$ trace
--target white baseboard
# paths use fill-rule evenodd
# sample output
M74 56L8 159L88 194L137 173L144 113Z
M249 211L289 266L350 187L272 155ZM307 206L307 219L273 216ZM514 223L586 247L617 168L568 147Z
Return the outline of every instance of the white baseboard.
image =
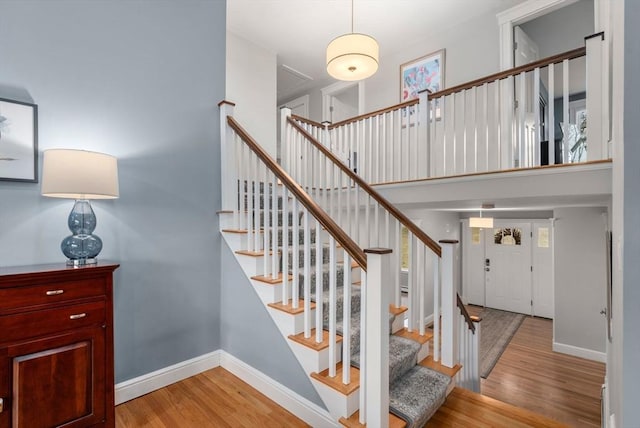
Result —
M259 391L275 402L312 426L317 427L340 427L337 421L333 420L328 411L303 397L249 365L230 354L223 351L221 355L220 364L221 366Z
M588 349L560 343L553 342L553 351L591 360L606 363L606 353L601 352Z
M221 366L275 402L312 426L333 427L341 427L338 423L334 421L328 411L315 404L230 354L222 350L218 350L207 354L116 384L115 389L115 404L117 405L149 393L179 381L219 366Z
M117 405L141 396L174 383L216 367L220 366L220 356L224 353L221 349L213 352L178 363L135 378L119 383L115 385L115 404Z

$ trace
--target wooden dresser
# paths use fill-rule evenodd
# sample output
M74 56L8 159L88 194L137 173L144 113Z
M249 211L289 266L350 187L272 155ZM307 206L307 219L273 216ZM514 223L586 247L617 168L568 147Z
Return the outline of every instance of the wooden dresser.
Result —
M113 309L112 288L113 284L112 275L118 264L101 262L97 265L75 268L63 264L27 266L0 269L0 428L47 428L60 426L69 427L114 427Z

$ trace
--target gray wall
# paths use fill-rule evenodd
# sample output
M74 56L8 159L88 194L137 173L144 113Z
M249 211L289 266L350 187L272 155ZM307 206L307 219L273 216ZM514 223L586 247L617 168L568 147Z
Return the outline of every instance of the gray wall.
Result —
M445 56L445 76L444 87L450 87L499 71L499 31L495 13L489 13L479 17L451 27L445 31L430 35L412 44L407 44L406 48L399 52L385 53L380 60L380 67L377 73L365 82L366 88L365 111L372 111L390 106L400 102L400 84L399 69L400 65L440 49L446 49Z
M220 301L222 314L221 334L222 348L226 351L323 408L324 404L312 385L309 377L304 371L271 317L267 309L258 296L227 245L223 242L222 257L222 264L225 268L222 273L222 283L224 284Z
M539 47L540 59L584 46L584 37L594 33L594 0L580 0L575 3L522 24L520 26L524 31Z
M640 121L640 84L637 77L640 73L640 46L638 42L640 35L639 21L640 15L640 2L633 0L624 0L624 7L624 159L624 214L623 232L623 283L622 302L623 330L614 333L623 340L622 370L623 384L623 419L619 426L631 426L640 422L640 369L637 364L640 359L640 336L639 332L640 318L640 265L639 261L640 249L640 195L638 191L640 180L640 145L640 131L637 126Z
M112 201L97 201L93 204L99 222L96 232L104 241L103 257L122 263L115 276L115 311L116 381L122 381L220 348L220 241L215 213L219 204L219 130L217 104L225 95L225 2L188 0L128 1L0 1L0 96L31 101L39 105L39 148L79 148L110 153L119 159L120 198ZM59 249L61 239L69 233L65 223L73 201L41 197L39 184L0 182L0 265L21 265L65 260Z
M555 281L554 302L555 306L554 327L554 342L598 352L605 353L606 325L604 317L598 312L606 306L606 266L605 262L606 246L605 236L606 220L603 216L607 208L564 208L553 211L556 219L554 226L554 269Z

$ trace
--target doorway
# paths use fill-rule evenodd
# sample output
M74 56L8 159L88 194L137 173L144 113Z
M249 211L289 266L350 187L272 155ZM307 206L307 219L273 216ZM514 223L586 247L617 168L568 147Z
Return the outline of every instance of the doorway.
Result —
M466 219L462 221L463 253L463 293L468 303L497 309L549 318L553 318L553 245L551 224L549 220L517 220L495 219L493 228L487 229L470 228Z
M338 82L322 89L323 116L323 120L332 123L336 123L359 115L364 114L364 82Z

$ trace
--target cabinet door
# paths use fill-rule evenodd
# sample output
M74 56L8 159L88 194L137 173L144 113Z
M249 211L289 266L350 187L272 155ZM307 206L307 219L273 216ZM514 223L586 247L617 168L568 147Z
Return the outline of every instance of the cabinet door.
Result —
M0 428L19 428L84 427L102 422L105 418L105 329L96 326L71 333L7 346L0 350L0 384L0 393L7 389L9 394L5 396L5 410L0 415Z

